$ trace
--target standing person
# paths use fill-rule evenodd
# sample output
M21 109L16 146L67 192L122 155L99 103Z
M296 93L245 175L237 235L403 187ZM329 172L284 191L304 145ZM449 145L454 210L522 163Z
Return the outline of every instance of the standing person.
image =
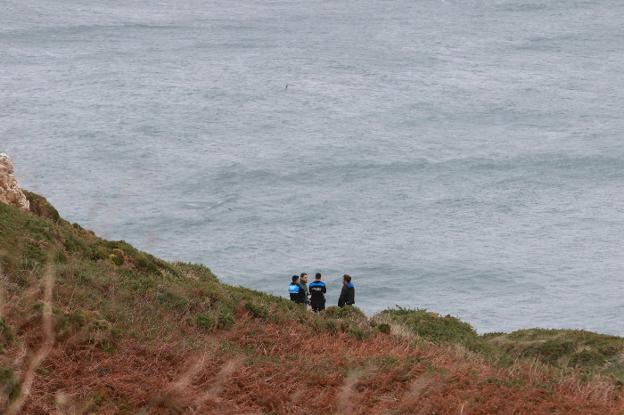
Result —
M292 276L292 281L289 286L289 292L291 301L292 301L298 304L305 304L305 292L300 284L300 278L297 274Z
M310 306L310 292L308 288L307 281L308 283L308 274L306 273L301 273L300 278L300 284L304 290L305 294L305 302L306 306Z
M355 305L355 288L351 280L351 276L344 274L343 277L343 285L340 296L338 302L338 307L343 307L346 305Z
M325 299L326 287L325 283L321 279L321 273L317 273L315 276L315 280L309 285L309 289L311 294L310 301L313 312L319 312L325 309Z

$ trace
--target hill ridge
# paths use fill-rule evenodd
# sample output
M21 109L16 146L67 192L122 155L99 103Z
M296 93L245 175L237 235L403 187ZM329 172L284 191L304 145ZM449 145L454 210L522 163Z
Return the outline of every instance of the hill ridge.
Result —
M0 332L0 407L11 413L85 413L346 414L452 414L533 413L598 414L622 413L623 339L586 332L536 329L479 336L468 324L450 316L442 316L422 310L391 309L369 318L355 307L330 308L320 315L311 314L286 299L222 283L203 265L165 262L124 242L103 240L79 225L67 223L43 197L25 191L31 206L31 213L0 203L0 261L2 276L2 298Z

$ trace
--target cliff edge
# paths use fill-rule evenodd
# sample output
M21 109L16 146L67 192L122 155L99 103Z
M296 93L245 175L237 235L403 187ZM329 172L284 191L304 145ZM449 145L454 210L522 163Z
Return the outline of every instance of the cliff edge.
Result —
M8 155L4 153L0 153L0 203L3 203L15 206L21 210L26 211L30 210L30 203L25 194L18 184L16 179L13 174L14 170L13 164Z

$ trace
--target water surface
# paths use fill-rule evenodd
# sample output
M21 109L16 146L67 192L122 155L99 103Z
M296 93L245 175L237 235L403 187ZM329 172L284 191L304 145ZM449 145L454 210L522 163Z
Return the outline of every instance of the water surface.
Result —
M164 258L206 263L225 281L283 295L291 273L320 271L328 276L331 303L337 300L339 276L346 271L355 277L358 306L371 313L393 305L426 308L459 316L481 331L508 330L532 326L584 328L623 335L622 277L624 273L624 118L624 3L617 1L490 0L170 1L0 0L0 148L13 156L21 183L48 196L66 218L80 223L106 238L123 239Z

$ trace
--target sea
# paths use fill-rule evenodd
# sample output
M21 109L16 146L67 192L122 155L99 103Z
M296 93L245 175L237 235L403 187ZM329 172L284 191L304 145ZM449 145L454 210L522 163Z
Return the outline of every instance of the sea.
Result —
M63 216L109 239L126 241L167 260L206 264L225 282L286 297L291 274L321 272L328 285L328 305L335 304L344 272L354 277L357 306L370 315L390 307L426 309L464 319L482 333L534 327L577 328L624 336L624 2L618 0L122 0L0 0L0 150L12 156L20 184L49 198Z

